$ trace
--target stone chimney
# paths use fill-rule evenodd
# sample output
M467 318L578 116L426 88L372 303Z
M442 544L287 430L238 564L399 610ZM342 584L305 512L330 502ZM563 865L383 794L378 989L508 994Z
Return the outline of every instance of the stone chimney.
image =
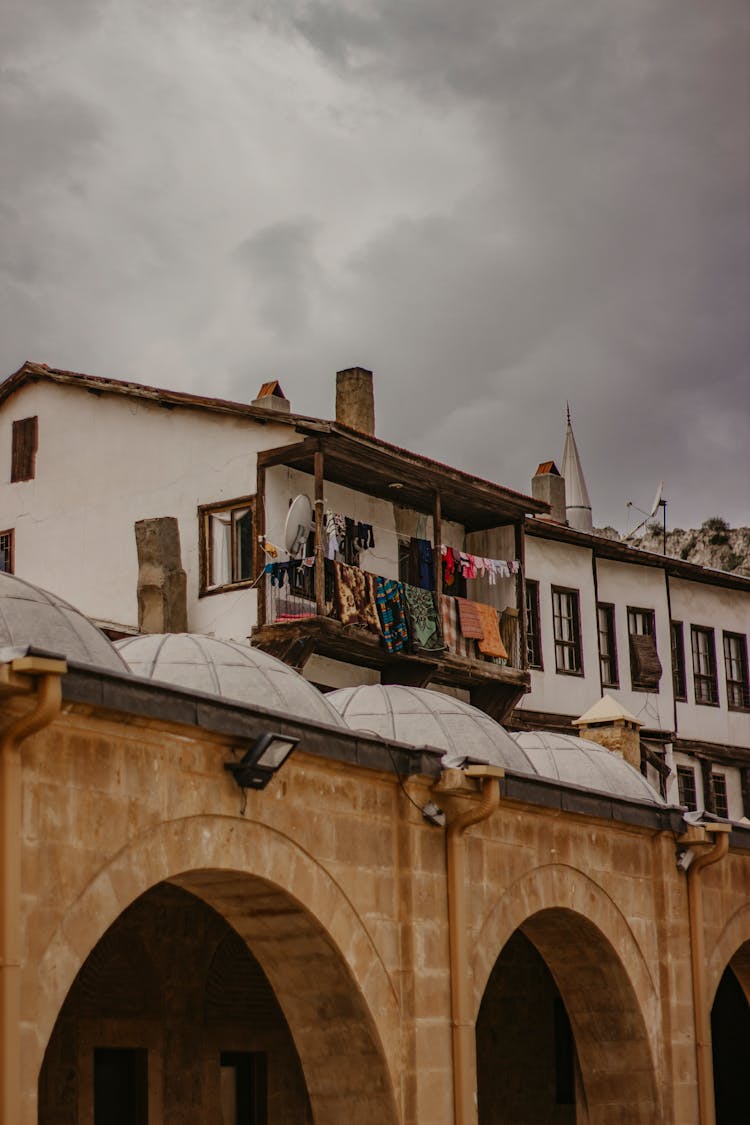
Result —
M257 407L282 413L290 413L290 403L283 391L280 384L277 380L275 380L264 383L261 387L257 397L252 401L251 405Z
M366 434L374 435L375 429L373 378L372 372L360 366L338 371L336 377L336 421Z
M641 760L640 729L644 724L610 696L605 694L602 699L571 724L577 728L580 737L596 742L613 752L618 754L641 773Z
M560 473L554 461L546 461L539 465L531 482L532 496L536 499L544 501L550 505L551 510L549 514L538 517L563 524L566 524L566 503L565 480Z
M178 522L174 516L141 520L134 524L139 568L137 590L139 630L144 633L187 633L187 597L186 574L181 565L181 553Z

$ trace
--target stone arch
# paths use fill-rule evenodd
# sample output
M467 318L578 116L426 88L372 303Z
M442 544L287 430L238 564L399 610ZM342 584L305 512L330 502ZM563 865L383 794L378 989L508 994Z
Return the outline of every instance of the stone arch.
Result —
M206 901L245 940L267 976L287 1019L303 1068L316 1120L349 1125L354 1118L363 1125L398 1122L395 1093L400 1055L398 1003L395 990L372 939L351 902L327 871L293 840L264 824L224 817L203 816L163 822L137 838L101 869L68 911L39 963L39 1054L35 1062L37 1072L54 1023L78 971L102 935L131 903L157 883L172 883Z
M519 931L533 944L549 969L565 1005L574 1034L590 1125L605 1125L615 1119L629 1125L651 1125L663 1119L655 1063L656 1047L648 1031L659 1026L658 995L646 961L625 917L603 889L576 869L562 865L550 865L530 871L504 892L486 918L475 945L474 974L475 1010L477 1014L493 967L512 935Z
M712 1004L726 967L731 966L750 1004L750 904L744 904L726 923L716 943L709 959L706 974L706 986L709 1008Z

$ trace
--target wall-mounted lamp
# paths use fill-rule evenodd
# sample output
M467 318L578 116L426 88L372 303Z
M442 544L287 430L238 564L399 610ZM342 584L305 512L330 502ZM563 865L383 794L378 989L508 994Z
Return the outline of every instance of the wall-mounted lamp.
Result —
M239 788L263 789L288 758L299 742L298 738L268 732L259 736L239 761L228 762L224 763L224 769L232 773Z

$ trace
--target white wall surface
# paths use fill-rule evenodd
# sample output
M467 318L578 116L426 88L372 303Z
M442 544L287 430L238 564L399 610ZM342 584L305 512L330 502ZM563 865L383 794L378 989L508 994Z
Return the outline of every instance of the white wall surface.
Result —
M96 396L75 388L40 382L20 389L0 409L0 444L5 462L0 467L0 528L15 528L15 574L63 597L92 618L137 627L137 562L134 522L146 518L173 516L179 520L183 566L188 577L188 613L190 630L244 639L255 620L256 591L247 589L199 598L198 505L253 494L256 489L256 452L298 439L290 427L272 422L265 424L179 407L169 410L141 400L106 394ZM34 481L9 483L12 420L37 415L39 440Z
M680 579L669 579L673 620L682 621L685 651L686 683L688 702L677 704L678 733L681 737L733 745L750 746L750 712L728 710L723 646L723 631L744 634L750 644L750 594L697 582L691 582ZM719 707L695 704L691 643L691 625L713 628L714 634L719 700Z
M518 709L537 710L578 717L601 697L594 589L590 549L529 536L526 540L526 576L539 582L539 600L543 671L531 670L531 692L522 698ZM552 585L578 590L580 606L583 677L556 672L552 604Z
M674 710L672 684L669 615L664 571L659 568L641 566L609 560L597 559L598 601L615 605L616 641L619 672L619 689L607 688L606 692L619 701L649 728L670 731L674 729ZM658 692L633 691L631 677L627 607L654 610L657 652L662 666L662 674Z

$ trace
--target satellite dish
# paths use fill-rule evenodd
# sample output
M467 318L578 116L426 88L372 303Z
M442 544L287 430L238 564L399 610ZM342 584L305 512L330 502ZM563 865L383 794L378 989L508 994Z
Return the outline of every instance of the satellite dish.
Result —
M665 482L661 479L649 514L649 518L654 516L661 502L664 485Z
M291 557L297 557L303 554L308 536L313 526L313 511L311 502L308 496L303 493L295 497L290 506L287 514L284 532L284 544Z

